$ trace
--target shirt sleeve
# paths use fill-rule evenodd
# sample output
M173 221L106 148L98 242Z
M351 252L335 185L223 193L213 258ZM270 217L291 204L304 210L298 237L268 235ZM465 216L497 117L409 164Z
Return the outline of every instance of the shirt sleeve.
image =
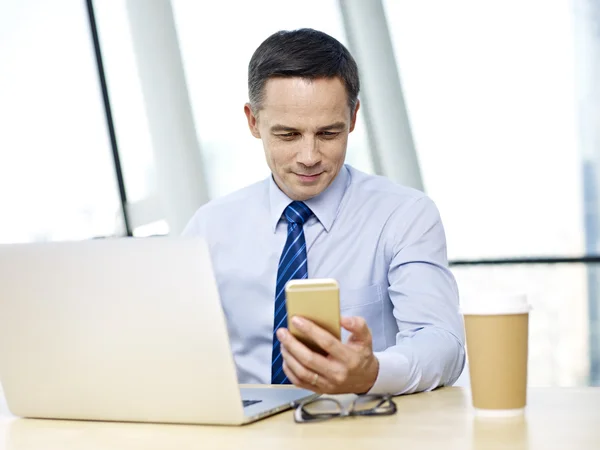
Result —
M432 390L440 386L451 385L459 378L465 364L464 331L463 321L459 311L458 291L454 277L448 267L445 233L437 207L428 197L422 197L401 214L395 214L388 225L395 229L391 232L394 237L393 254L388 273L390 298L393 304L393 312L399 329L395 345L375 354L379 362L379 374L369 394L404 394Z
M205 231L204 208L200 208L191 218L182 232L180 236L187 237L204 237Z

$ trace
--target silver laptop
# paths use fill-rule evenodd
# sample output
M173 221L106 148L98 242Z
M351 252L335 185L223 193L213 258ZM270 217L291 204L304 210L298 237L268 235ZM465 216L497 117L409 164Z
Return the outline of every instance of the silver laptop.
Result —
M291 387L240 388L208 249L203 240L191 238L124 238L93 241L0 245L0 378L9 408L15 416L40 418L204 424L245 424L289 408L291 402L313 396L312 392Z

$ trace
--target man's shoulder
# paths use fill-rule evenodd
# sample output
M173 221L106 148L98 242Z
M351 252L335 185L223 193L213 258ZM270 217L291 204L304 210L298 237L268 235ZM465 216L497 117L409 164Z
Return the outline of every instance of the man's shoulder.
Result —
M240 211L250 209L254 203L258 207L265 204L265 200L268 199L268 184L266 179L260 181L221 197L211 200L200 207L189 222L184 234L204 234L202 230L205 230L209 220L214 223L219 223L230 219L240 213Z
M199 209L204 209L209 210L213 213L220 211L235 209L237 207L242 207L247 208L249 203L255 202L262 203L265 198L268 198L268 185L267 180L263 179L250 185L221 197L214 199L204 205Z
M380 226L386 229L392 230L391 234L387 234L395 245L411 235L410 233L421 233L441 223L441 218L437 207L433 200L424 192L407 186L402 185L382 176L371 175L352 169L352 211L360 211L361 215L376 226Z
M355 193L359 194L364 201L399 205L403 204L407 205L412 204L424 199L428 199L428 196L423 192L413 188L399 184L383 176L368 174L350 166L349 169L352 179L352 186Z

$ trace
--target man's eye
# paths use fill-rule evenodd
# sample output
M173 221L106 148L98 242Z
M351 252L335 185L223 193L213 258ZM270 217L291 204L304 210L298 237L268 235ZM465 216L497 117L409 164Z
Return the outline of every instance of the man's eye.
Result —
M294 132L288 132L290 133L277 134L277 136L283 139L291 139L297 136L298 133Z
M321 136L327 139L331 139L336 137L341 133L337 132L335 132L325 131L321 133Z

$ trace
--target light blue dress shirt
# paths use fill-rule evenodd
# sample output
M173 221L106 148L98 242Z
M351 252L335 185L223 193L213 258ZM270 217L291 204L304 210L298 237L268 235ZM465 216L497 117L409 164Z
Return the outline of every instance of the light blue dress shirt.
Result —
M463 321L459 313L458 290L447 263L445 232L436 206L424 193L398 185L383 177L368 175L346 165L324 193L305 202L315 214L304 226L307 248L309 278L335 278L339 283L342 316L363 316L372 332L374 352L379 361L379 375L370 393L412 393L454 383L461 373L465 361ZM240 383L269 384L270 380L275 285L278 263L287 236L287 224L282 215L290 200L270 178L201 206L188 225L183 235L204 237L209 245ZM344 330L342 338L347 339L348 333Z

